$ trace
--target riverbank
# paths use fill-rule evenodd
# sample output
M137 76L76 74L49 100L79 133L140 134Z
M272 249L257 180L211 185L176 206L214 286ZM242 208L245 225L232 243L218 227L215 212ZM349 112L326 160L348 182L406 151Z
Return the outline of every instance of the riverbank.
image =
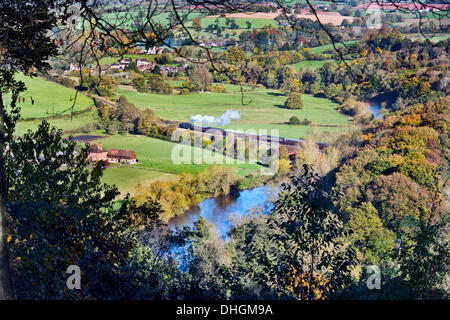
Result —
M161 218L165 223L175 217L181 215L190 208L198 205L204 200L210 198L216 198L220 196L236 195L245 190L251 189L272 183L276 183L282 180L283 176L278 175L270 176L250 175L243 178L236 175L236 169L223 166L213 165L199 174L180 174L168 181L156 181L152 183L147 187L136 192L135 198L138 204L145 202L147 198L157 199L159 202L164 212Z
M250 190L243 190L236 194L222 195L218 197L205 199L197 205L185 210L181 215L171 218L168 223L171 228L193 227L195 222L201 217L214 226L219 235L225 240L228 238L228 233L233 225L240 217L244 217L253 214L269 214L273 208L273 203L278 195L279 185L270 186L266 185L254 188Z

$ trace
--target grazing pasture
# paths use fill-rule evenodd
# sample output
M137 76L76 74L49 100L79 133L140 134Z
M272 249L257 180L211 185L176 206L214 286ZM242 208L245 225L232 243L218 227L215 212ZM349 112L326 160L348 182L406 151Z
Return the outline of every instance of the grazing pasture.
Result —
M121 193L120 198L124 197L128 193L133 196L138 185L145 186L155 181L168 180L173 178L175 176L173 174L142 168L135 168L123 165L119 165L117 166L112 166L105 169L102 181L110 185L116 185Z
M143 186L157 180L165 180L173 178L175 174L188 173L195 174L201 172L211 165L206 162L212 163L214 155L223 156L220 154L212 153L211 157L205 154L205 162L201 164L193 164L194 150L201 151L203 150L192 147L188 147L191 153L192 162L187 164L177 164L172 161L172 150L177 144L170 142L144 136L132 135L114 135L101 140L103 147L108 150L112 148L134 150L139 163L131 165L115 165L106 169L104 174L103 181L107 183L116 185L121 193L128 192L133 192L135 187L139 184ZM257 171L261 167L256 164L226 164L237 168L237 174L244 176Z
M251 23L251 29L258 29L262 28L267 25L278 26L278 23L274 20L270 18L263 19L255 17L249 15L245 17L229 17L236 20L235 21L239 27L239 29L247 29L247 21ZM201 19L202 28L206 28L211 24L215 24L215 20L219 17L206 17ZM219 18L219 26L222 27L227 28L226 22L226 18ZM228 31L233 31L236 29L228 29Z
M281 14L281 10L277 12L272 12L264 13L266 12L246 13L242 12L238 13L229 14L225 15L229 18L242 19L246 19L259 20L257 19L266 20L273 20L276 24L275 18ZM317 13L321 22L325 24L331 23L335 25L341 25L342 21L345 19L351 23L355 18L351 17L343 16L336 12L325 12L321 11ZM296 17L301 18L309 19L314 21L317 20L315 14L309 13L296 14ZM218 16L211 16L211 18L215 18Z
M329 45L325 45L314 47L310 47L311 51L317 54L323 54L325 51L334 49L332 44L327 44ZM358 41L352 40L348 41L346 41L342 43L336 43L336 47L340 47L345 45L349 46L357 42Z
M24 82L28 90L20 95L25 98L25 102L20 102L21 110L21 117L26 119L27 118L46 117L55 115L61 113L70 114L71 110L70 109L73 104L76 91L54 82L38 77L29 78L23 75L19 75L15 78ZM94 105L92 99L82 94L78 94L75 104L74 111L78 111L86 109Z
M337 104L325 99L303 94L302 98L304 102L304 108L300 110L284 109L285 96L277 90L267 89L247 89L243 97L244 103L250 103L246 105L242 105L242 96L239 90L239 86L227 85L227 93L194 93L186 95L161 95L135 92L123 89L118 90L118 95L126 95L128 100L141 109L150 108L161 118L178 121L189 121L191 117L198 114L218 117L229 109L239 111L241 117L237 120L233 120L230 124L222 127L236 129L263 128L280 130L280 136L291 138L299 138L308 134L310 128L306 126L287 125L289 117L296 116L302 120L307 117L320 132L336 132L344 130L350 118L336 111Z
M291 65L298 71L303 67L319 68L323 66L326 62L335 61L333 60L305 60Z
M80 128L90 123L98 121L98 117L95 108L89 112L80 115L76 115L72 118L54 119L47 119L46 121L50 123L51 125L63 130L64 131L71 130L75 130ZM28 129L35 130L42 121L43 120L34 120L32 121L19 121L16 126L15 135L18 136L23 135Z

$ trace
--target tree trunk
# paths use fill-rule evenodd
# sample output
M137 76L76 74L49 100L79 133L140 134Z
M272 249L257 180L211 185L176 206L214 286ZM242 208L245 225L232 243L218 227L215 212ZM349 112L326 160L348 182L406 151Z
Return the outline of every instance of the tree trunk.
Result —
M0 300L14 299L11 280L11 272L9 262L9 254L7 242L6 227L6 219L7 215L6 208L7 195L8 187L7 189L6 168L5 162L6 152L6 130L4 118L5 109L2 94L0 91Z

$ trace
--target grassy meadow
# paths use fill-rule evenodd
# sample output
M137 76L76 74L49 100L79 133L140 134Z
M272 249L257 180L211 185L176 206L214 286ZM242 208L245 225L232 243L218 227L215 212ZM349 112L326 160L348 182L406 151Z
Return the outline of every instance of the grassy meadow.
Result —
M242 106L242 97L238 86L227 85L227 93L195 93L187 95L161 95L135 92L124 89L118 90L117 95L126 95L127 99L141 109L150 108L155 111L158 116L165 119L180 121L189 121L191 116L199 114L204 115L219 116L229 109L239 111L241 115L240 120L233 120L230 124L222 127L233 129L278 129L280 136L291 138L299 138L308 134L311 128L307 126L286 124L291 116L296 116L302 120L307 117L319 131L337 132L344 130L350 118L336 111L337 104L325 99L303 94L302 98L304 102L304 108L300 110L294 110L283 108L286 97L276 90L262 89L249 90L244 93L244 103L250 103Z
M30 78L19 74L16 78L24 82L28 90L20 96L25 98L25 102L20 102L21 112L21 118L24 119L48 117L58 114L64 114L69 115L73 104L76 91L53 82L39 77ZM93 106L91 111L77 115L72 118L46 119L50 124L64 130L75 130L89 123L96 121L97 117L92 99L80 93L77 96L74 111L81 111ZM42 121L38 119L37 120L19 121L16 126L15 135L22 135L29 129L35 130ZM33 104L31 98L34 102Z
M296 69L297 72L303 67L317 68L321 68L326 62L335 61L333 60L306 60L302 61L291 65Z
M155 55L141 54L124 54L123 56L117 55L119 56L106 56L101 59L101 63L108 64L112 64L118 62L121 58L128 59L133 59L131 60L135 61L138 59L145 59L149 61L153 61L155 57Z
M310 47L311 51L317 54L322 54L326 51L334 48L332 44L327 44L329 45L325 45L314 47ZM346 41L343 43L338 43L337 42L336 47L341 47L345 45L351 45L357 42L356 40L349 40L351 41Z
M20 102L21 110L21 117L25 118L46 117L61 113L70 114L71 110L67 110L73 105L73 99L75 96L75 90L63 86L54 82L37 77L31 78L23 75L19 75L15 78L24 82L28 90L20 95L20 96L25 98L25 102ZM82 94L78 94L75 105L74 111L81 111L94 105L92 99ZM33 104L31 99L35 102Z
M112 148L126 149L135 150L139 163L130 165L113 165L105 170L103 181L109 184L115 184L121 193L133 193L137 185L145 186L156 180L166 180L174 178L174 174L188 173L195 174L204 170L211 165L207 163L197 164L194 163L194 150L201 151L197 148L189 147L192 162L185 164L177 164L172 161L172 150L176 145L175 143L138 135L115 135L102 139L103 147L108 150ZM256 164L225 164L236 168L239 175L244 176L257 170L261 167ZM204 154L205 162L212 163L215 155L223 158L221 154L211 153L213 154ZM229 160L235 162L234 158Z
M110 185L116 185L121 193L120 198L124 197L127 193L134 194L138 185L145 186L155 181L170 180L175 176L173 174L165 173L158 171L147 169L140 169L122 165L120 166L113 166L105 169L102 181Z
M286 97L276 90L258 88L253 90L247 87L244 96L244 102L249 104L243 106L239 85L225 85L227 93L195 93L187 95L160 95L136 92L123 85L118 91L116 96L124 95L140 109L151 108L162 118L172 120L189 121L190 117L197 114L219 116L229 109L240 111L241 118L223 127L236 130L258 129L268 129L268 134L274 134L270 129L278 129L281 137L300 138L313 132L338 132L346 129L349 118L336 111L337 104L328 100L303 94L304 106L303 110L290 110L283 107ZM173 178L175 174L186 173L196 174L206 169L211 164L205 163L199 165L192 163L176 165L171 159L171 153L175 144L170 142L143 136L131 135L115 135L101 140L105 149L117 148L135 150L139 163L132 165L114 165L106 169L103 179L104 182L117 185L122 194L132 193L137 185L145 185L157 180L164 180ZM70 107L75 91L52 82L39 78L23 78L28 88L27 95L31 95L35 101L34 105L26 101L22 106L22 117L41 117L48 116L48 110L51 105L52 112L61 111ZM98 120L95 108L91 111L71 118L46 120L52 125L64 130L73 130ZM36 129L41 121L20 121L16 128L16 135L21 135L29 129ZM244 176L258 170L260 166L253 164L234 164L229 165L237 168L238 174ZM93 105L93 100L79 93L75 110L82 110ZM313 122L314 126L290 125L286 124L291 116L298 116L302 121L305 117ZM94 130L93 134L104 133ZM194 148L189 147L192 153Z
M279 24L275 20L271 19L246 18L233 18L240 29L248 29L247 25L247 21L251 23L251 29L260 29L267 25L277 26ZM214 24L217 18L211 17L201 18L201 24L203 29L207 28L209 25ZM226 18L219 18L219 27L228 28L226 24ZM227 29L227 32L232 32L239 29Z
M92 109L90 112L79 115L75 115L72 119L70 118L56 119L47 119L46 121L50 123L51 125L63 130L63 131L70 130L75 130L87 124L92 123L98 120L96 110ZM16 126L15 135L19 136L24 134L28 129L35 130L42 121L43 120L35 120L31 121L19 121Z

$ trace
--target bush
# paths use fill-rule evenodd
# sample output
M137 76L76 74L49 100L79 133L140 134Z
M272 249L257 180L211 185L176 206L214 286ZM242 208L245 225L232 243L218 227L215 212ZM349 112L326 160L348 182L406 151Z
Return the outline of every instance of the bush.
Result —
M143 77L138 77L132 80L132 84L133 88L137 90L137 91L142 93L147 91L146 79Z
M289 120L288 124L293 125L299 125L300 123L300 121L298 117L294 116L292 116Z
M313 122L312 121L307 119L308 118L304 118L303 122L302 120L300 124L305 125L309 125Z
M211 88L212 93L213 92L218 93L225 93L226 91L226 87L221 85L216 85Z
M183 88L180 90L180 94L185 95L190 93L190 90L187 88Z
M289 172L291 168L291 165L289 160L288 159L281 158L278 162L279 167L278 170L279 175L287 175Z
M285 107L291 109L302 109L303 107L303 101L300 93L292 92L293 93L289 93L288 96L287 100L285 102Z
M68 77L61 77L59 80L60 84L61 84L66 87L73 88L75 88L77 84L78 83L74 80Z
M80 131L83 133L89 133L99 128L99 127L98 123L94 122L95 123L89 123L80 127Z
M338 108L341 112L350 116L354 116L363 115L368 113L367 106L362 102L357 101L352 98L348 98L350 99L345 100Z

